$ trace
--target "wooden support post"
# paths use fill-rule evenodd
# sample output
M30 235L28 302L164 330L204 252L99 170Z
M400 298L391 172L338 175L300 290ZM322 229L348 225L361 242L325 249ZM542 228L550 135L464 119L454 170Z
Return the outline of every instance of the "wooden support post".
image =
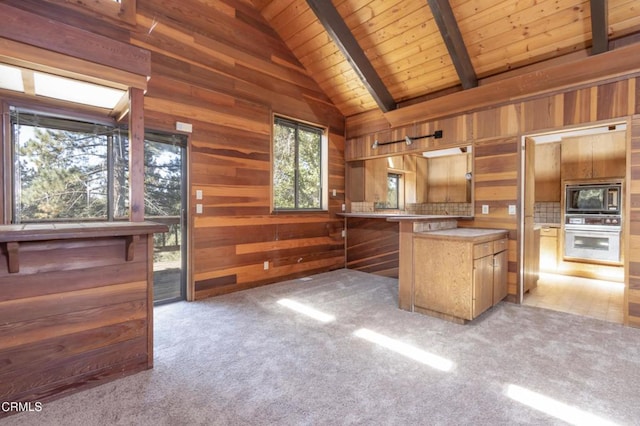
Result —
M8 261L8 273L19 273L19 242L6 242L6 246Z
M125 257L126 261L133 261L135 256L135 246L139 240L140 239L139 235L130 235L132 236L127 236L125 242Z
M129 165L130 222L140 222L144 221L144 95L142 89L132 88L129 91Z

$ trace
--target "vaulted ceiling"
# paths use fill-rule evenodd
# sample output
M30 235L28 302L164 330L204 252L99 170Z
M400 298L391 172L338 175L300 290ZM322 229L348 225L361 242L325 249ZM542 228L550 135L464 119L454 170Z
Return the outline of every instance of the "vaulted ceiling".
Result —
M307 70L346 117L377 109L385 112L406 105L474 87L525 70L564 60L573 56L597 54L608 50L615 41L636 42L640 27L640 2L636 0L503 0L251 0Z

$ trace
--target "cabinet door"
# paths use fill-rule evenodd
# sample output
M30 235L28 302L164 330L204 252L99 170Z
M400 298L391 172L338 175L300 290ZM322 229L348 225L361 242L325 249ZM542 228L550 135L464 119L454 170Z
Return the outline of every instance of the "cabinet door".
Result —
M416 157L416 203L424 203L428 202L428 171L428 159L423 157Z
M473 319L493 305L493 255L490 255L474 260L473 283L473 311L472 313Z
M493 256L493 303L494 305L506 297L508 292L508 253L506 250L498 253Z
M387 198L387 158L378 158L380 159L365 160L365 201L370 202L386 202Z
M558 244L557 229L553 228L546 229L541 229L540 246L540 271L553 273L557 272L558 260Z
M563 180L576 180L592 178L592 163L592 147L590 142L584 137L571 137L562 139L561 150L561 172Z
M561 202L560 152L560 143L547 143L535 145L535 202Z
M361 202L365 201L365 164L363 160L348 162L345 167L346 191L346 197L348 202Z
M624 177L626 172L626 138L624 132L611 133L591 136L593 165L593 178L599 178Z
M468 155L455 155L449 157L448 174L448 185L447 202L467 202L467 188L468 182L465 177L467 171L467 163Z
M449 168L449 163L447 157L438 157L429 159L427 172L428 176L428 203L438 203L447 202L447 198L448 192L447 188L448 184Z

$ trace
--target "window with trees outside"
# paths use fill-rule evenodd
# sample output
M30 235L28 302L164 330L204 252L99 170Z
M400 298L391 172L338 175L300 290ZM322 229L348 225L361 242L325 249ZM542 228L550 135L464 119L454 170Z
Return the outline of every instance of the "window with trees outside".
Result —
M321 210L326 208L327 198L327 146L324 129L288 119L276 117L274 121L273 138L273 200L274 210Z
M129 214L129 175L128 171L129 151L128 131L112 125L99 124L12 110L11 117L13 140L13 222L108 220L128 219ZM166 150L185 145L183 140L173 140L179 136L148 133L145 137L145 216L180 216L182 195L179 188L182 171L180 158Z
M387 201L386 208L395 209L399 208L400 181L401 175L393 173L389 173L387 180Z

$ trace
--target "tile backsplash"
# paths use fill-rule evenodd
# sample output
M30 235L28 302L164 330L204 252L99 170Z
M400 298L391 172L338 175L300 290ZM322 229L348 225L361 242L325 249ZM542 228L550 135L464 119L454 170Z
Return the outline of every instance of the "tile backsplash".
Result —
M471 203L420 203L416 204L407 204L406 209L407 213L414 214L441 215L470 216L472 215L472 208Z
M560 202L538 202L534 204L534 223L561 223L561 209Z
M374 202L351 202L351 212L355 213L364 212L374 212Z

